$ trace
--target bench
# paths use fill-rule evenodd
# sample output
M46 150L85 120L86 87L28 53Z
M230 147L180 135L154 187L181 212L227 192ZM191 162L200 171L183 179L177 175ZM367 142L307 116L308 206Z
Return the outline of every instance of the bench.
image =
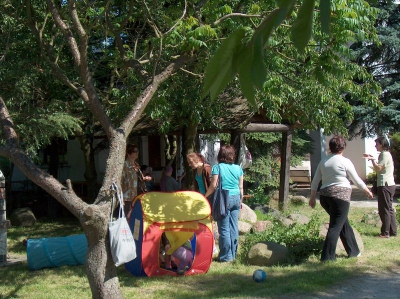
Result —
M306 166L298 166L296 167L290 167L290 180L294 183L306 183L310 184L311 182L311 170Z

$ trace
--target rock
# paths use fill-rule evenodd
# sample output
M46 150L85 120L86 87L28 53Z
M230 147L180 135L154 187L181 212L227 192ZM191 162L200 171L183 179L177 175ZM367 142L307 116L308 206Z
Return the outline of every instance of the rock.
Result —
M240 221L239 219L238 224L239 235L244 235L250 233L251 229L252 229L252 225L249 223L242 221Z
M253 210L247 205L243 203L242 206L242 208L239 213L239 220L248 222L253 224L257 222L257 216Z
M376 227L380 227L382 226L382 222L381 221L377 210L375 210L368 214L366 214L364 215L362 220L360 221L367 224L372 225Z
M358 232L356 228L352 227L354 232L358 247L362 253L364 250L364 244L361 237L360 233ZM323 223L320 228L320 230L319 235L325 239L329 227L329 223ZM336 254L342 254L347 255L342 242L339 237L338 243L336 249Z
M288 250L285 246L272 242L266 242L264 243L258 243L252 246L248 253L247 262L252 265L263 266L268 266L277 265L283 263L287 259L288 255Z
M288 219L292 220L297 223L300 224L305 224L305 225L309 223L310 221L310 220L307 216L300 214L290 214L288 217Z
M273 223L272 222L267 220L262 220L264 221L257 221L253 226L253 232L262 232L268 229L269 228L273 227Z
M291 219L283 217L280 217L279 220L283 226L284 225L286 227L288 227L293 224L294 224L294 221Z
M298 195L294 195L296 196L292 196L290 197L290 201L292 204L299 205L304 205L308 204L308 200L309 201L305 196Z
M20 208L15 210L11 213L10 218L11 225L16 226L34 226L36 222L36 218L31 209L26 207L27 208Z
M279 191L277 190L275 191L271 194L270 199L275 201L279 201Z

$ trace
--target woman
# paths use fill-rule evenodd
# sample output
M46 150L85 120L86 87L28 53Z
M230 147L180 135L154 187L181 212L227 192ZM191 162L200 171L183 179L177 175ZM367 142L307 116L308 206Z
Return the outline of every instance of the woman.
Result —
M348 217L352 188L350 182L347 178L348 176L358 188L365 191L367 197L371 198L374 196L358 175L352 162L343 156L343 152L346 147L346 142L342 136L335 136L329 140L329 149L331 154L327 156L324 160L320 162L317 169L311 184L311 195L309 205L314 209L316 202L316 196L318 185L322 179L322 184L320 188L320 201L321 205L330 216L329 227L323 247L321 258L321 262L336 260L336 248L339 236L349 257L357 257L361 254L355 238L353 230L349 223Z
M229 191L228 204L228 212L225 218L217 222L219 237L219 250L218 261L223 262L230 262L235 259L238 245L238 240L239 236L238 227L239 210L240 210L243 197L243 169L238 165L233 164L235 160L235 150L233 146L229 145L223 145L220 150L217 157L218 163L212 167L212 174L211 183L205 195L206 198L214 192L218 185L218 180L219 174L221 171L222 189Z
M194 190L201 193L201 194L205 195L211 182L211 165L207 164L204 156L199 153L192 152L187 155L187 160L189 167L191 167L193 171L193 182Z
M146 192L146 189L142 173L140 169L140 165L136 161L139 155L139 151L138 147L134 144L128 144L126 148L126 156L123 169L122 176L121 186L123 194L124 202L124 212L127 217L131 207L131 203L135 197L139 194Z
M397 236L396 216L392 205L396 187L394 179L394 166L393 159L389 151L389 140L385 137L380 137L375 140L375 147L380 154L377 162L370 154L363 154L363 157L371 161L374 169L377 174L377 185L378 207L379 215L382 223L380 235L377 236L380 238L388 238L391 236Z

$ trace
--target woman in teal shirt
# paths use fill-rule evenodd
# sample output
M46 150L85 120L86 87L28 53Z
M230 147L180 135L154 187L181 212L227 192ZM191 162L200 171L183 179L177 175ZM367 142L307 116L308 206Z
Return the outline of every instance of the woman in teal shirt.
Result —
M211 183L205 195L206 198L211 195L218 185L219 172L221 172L222 180L222 189L229 191L228 204L228 212L225 218L217 222L219 237L219 250L218 261L223 262L229 262L235 260L239 238L238 224L239 214L243 197L243 169L238 165L233 164L235 160L235 150L233 146L229 145L225 145L220 148L217 159L219 163L212 168L212 174Z

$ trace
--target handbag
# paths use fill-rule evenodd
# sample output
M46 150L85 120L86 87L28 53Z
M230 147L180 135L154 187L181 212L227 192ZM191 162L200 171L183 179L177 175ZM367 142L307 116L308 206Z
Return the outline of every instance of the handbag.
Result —
M243 135L241 135L240 140L240 144L239 157L238 164L244 169L250 168L252 165L252 157L250 152L245 144L245 141Z
M131 231L125 216L123 206L123 196L122 191L120 191L114 182L110 188L114 191L112 197L112 205L109 225L108 225L110 245L110 248L114 264L117 266L128 262L136 258L136 247L134 239ZM119 208L118 219L114 220L112 219L115 195L115 193L117 197L119 202Z
M213 195L212 212L212 216L213 220L217 221L221 220L227 216L228 211L228 202L229 190L223 190L222 187L222 183L221 168L218 164L219 171L218 180L218 184L217 188L214 192Z

